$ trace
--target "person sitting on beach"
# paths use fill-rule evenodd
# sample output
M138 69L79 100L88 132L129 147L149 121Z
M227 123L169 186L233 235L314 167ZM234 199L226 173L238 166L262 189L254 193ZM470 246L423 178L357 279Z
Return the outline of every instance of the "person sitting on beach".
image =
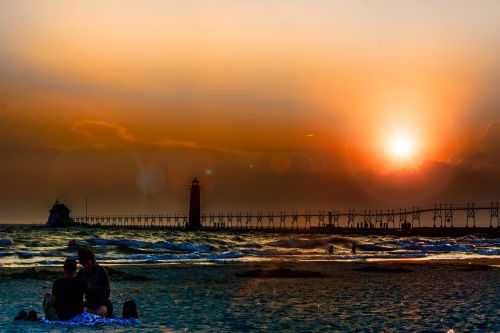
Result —
M80 248L78 251L78 258L80 263L83 267L78 271L78 277L82 278L88 286L85 295L85 311L91 313L105 317L112 317L113 313L113 307L111 301L109 300L110 294L110 285L108 275L105 269L96 262L95 255L91 250L84 248Z
M52 320L61 320L65 321L70 319L79 314L84 312L84 305L83 300L84 294L87 288L85 281L77 277L76 278L77 261L69 258L65 260L63 267L64 271L64 277L55 281L52 288L52 293L48 292L44 293L42 305L47 319Z

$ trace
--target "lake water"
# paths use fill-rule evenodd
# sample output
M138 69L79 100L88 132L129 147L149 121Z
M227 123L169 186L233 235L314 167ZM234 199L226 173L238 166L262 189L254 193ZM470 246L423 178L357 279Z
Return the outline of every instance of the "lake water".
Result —
M61 265L66 257L75 257L77 247L92 247L101 263L126 265L132 264L185 263L231 263L273 260L302 261L326 260L331 261L357 261L414 258L426 259L445 258L500 258L500 239L485 239L472 236L453 238L398 237L390 236L346 236L299 234L290 235L275 233L230 233L147 230L78 228L56 229L27 226L0 226L0 265L9 267L22 266ZM355 255L350 251L353 241L358 246ZM333 254L327 254L327 248L333 245Z

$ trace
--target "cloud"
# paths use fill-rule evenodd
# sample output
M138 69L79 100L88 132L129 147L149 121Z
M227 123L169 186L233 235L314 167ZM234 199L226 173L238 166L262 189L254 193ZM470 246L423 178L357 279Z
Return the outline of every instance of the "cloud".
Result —
M480 144L483 149L488 153L492 155L500 157L500 121L490 122L480 140Z
M82 135L93 142L93 146L104 147L108 147L112 142L118 142L139 144L148 147L161 147L206 150L235 155L239 155L251 158L258 158L262 153L241 150L229 149L224 147L208 145L203 145L193 141L170 139L161 139L157 141L149 141L138 138L126 127L116 124L99 120L83 120L73 124L71 130Z
M475 149L458 152L451 157L449 163L455 166L472 170L498 169L500 166L500 121L494 121L489 124L484 131L479 140L479 148Z
M85 120L74 123L71 130L93 140L98 140L113 141L117 140L129 142L135 142L137 141L134 135L125 127L115 124L104 121L88 120Z
M148 143L155 146L170 147L179 147L189 149L194 149L207 150L219 152L234 155L244 155L250 157L257 158L263 154L259 152L254 152L241 150L229 149L224 147L208 145L202 145L197 143L193 141L187 141L177 140L166 139L152 143Z

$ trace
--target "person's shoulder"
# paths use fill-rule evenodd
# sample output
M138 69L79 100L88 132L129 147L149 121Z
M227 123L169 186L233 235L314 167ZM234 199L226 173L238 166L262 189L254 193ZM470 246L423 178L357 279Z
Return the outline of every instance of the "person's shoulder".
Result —
M64 278L58 278L60 279L56 279L53 283L54 288L55 287L60 286L63 282L64 284Z
M100 265L96 263L95 268L97 270L101 272L103 272L107 274L107 271L105 267Z
M80 286L85 289L87 288L87 284L85 280L83 278L76 276L74 279L74 284Z
M53 286L53 293L57 293L56 294L65 289L66 289L67 285L67 279L63 277L54 281Z

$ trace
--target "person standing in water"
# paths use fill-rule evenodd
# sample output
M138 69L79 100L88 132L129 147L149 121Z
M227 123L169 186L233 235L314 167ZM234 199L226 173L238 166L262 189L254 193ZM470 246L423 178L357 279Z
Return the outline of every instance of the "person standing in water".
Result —
M78 271L78 277L84 280L87 286L87 289L85 293L85 311L91 313L99 315L103 317L111 317L113 314L113 305L109 299L110 295L110 285L108 275L104 267L97 264L94 253L90 250L85 248L80 248L78 251L78 258L80 263L83 267Z
M53 284L52 293L46 292L43 297L43 306L46 318L50 320L61 320L65 321L70 319L79 314L84 312L84 301L83 303L84 294L87 288L86 282L76 276L77 263L76 260L67 258L65 261L63 266L64 272L64 277L55 281Z
M352 246L351 248L352 254L356 254L356 243L354 242L352 242Z

